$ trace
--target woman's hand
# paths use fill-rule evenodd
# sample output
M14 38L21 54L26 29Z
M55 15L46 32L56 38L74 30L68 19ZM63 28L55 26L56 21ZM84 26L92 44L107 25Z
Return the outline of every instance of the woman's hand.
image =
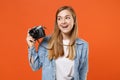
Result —
M29 32L30 28L27 33L27 37L26 40L29 48L35 45L35 40L36 39L32 38L32 36L30 36Z

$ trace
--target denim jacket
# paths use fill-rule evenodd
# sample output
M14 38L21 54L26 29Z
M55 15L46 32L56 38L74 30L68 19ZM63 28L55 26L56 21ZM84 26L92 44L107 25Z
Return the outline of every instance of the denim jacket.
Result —
M46 47L47 47L47 42L48 44L49 37L45 37L40 44L38 50L38 52L36 52L35 47L28 48L28 56L30 65L33 71L39 70L42 66L42 80L56 80L55 76L57 75L55 74L56 72L55 60L54 59L50 60L48 58L48 51ZM76 45L76 55L74 61L74 78L71 80L86 80L88 69L88 46L87 42L81 39L77 38L75 43ZM33 60L32 64L31 62L31 57Z

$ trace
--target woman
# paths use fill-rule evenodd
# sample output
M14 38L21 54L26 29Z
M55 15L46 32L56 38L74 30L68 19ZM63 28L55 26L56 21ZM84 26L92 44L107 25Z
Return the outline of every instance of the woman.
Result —
M30 65L34 71L39 70L42 66L42 80L86 80L88 69L88 46L87 42L83 40L78 38L77 36L78 32L78 29L76 15L73 9L69 6L63 6L57 10L56 15L54 31L52 35L48 37L44 37L40 44L39 43L38 52L35 49L35 45L34 47L35 42L33 38L28 34L27 38L27 42L29 47L28 50L29 56L29 61Z

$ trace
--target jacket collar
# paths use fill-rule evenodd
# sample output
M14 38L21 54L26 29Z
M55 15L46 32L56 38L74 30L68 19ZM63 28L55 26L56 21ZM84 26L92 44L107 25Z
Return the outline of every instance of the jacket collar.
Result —
M85 41L79 38L77 38L75 42L77 44L83 44L84 42Z

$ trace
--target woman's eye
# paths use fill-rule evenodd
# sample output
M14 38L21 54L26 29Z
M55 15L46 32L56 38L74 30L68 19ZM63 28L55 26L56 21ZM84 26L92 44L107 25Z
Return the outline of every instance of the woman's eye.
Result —
M66 17L66 19L70 19L70 17Z
M57 18L57 20L61 20L61 18Z

